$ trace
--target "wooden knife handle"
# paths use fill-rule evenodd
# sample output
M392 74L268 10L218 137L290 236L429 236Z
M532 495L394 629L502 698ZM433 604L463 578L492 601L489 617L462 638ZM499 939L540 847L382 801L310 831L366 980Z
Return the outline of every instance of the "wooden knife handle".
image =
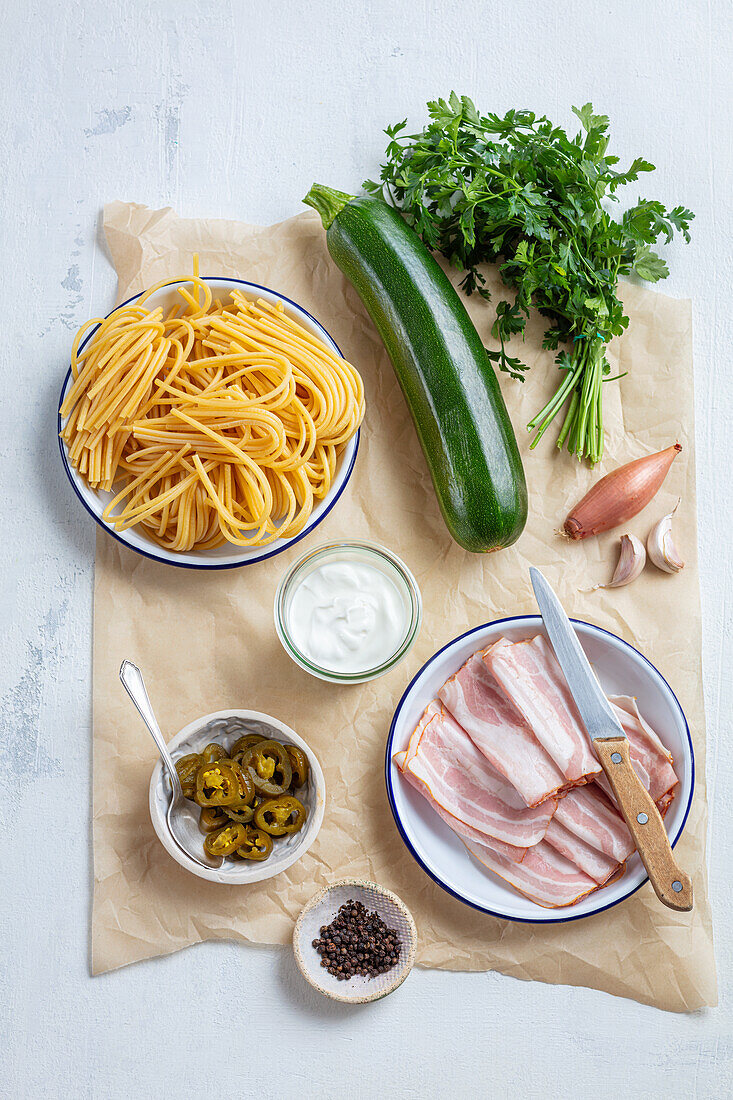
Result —
M628 740L624 737L596 738L593 743L596 753L611 786L619 808L626 822L652 885L659 899L671 909L685 912L693 909L693 893L690 877L680 869L675 859L662 818L656 805L634 770L630 760Z

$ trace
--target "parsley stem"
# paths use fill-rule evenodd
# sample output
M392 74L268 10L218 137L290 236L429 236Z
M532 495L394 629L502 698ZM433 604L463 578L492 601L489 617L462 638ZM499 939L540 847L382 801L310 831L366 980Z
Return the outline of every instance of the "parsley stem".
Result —
M536 434L530 446L532 450L537 444L547 428L559 411L571 391L576 386L581 370L577 368L572 371L568 371L553 397L527 426L530 431L536 429Z
M603 339L596 338L577 341L570 355L571 367L566 369L565 376L552 397L542 409L526 427L536 434L529 447L535 447L568 398L569 402L557 441L558 449L567 444L568 451L580 458L587 457L594 464L600 461L603 451L602 407L603 357Z
M572 395L565 418L557 442L558 449L562 449L571 427L575 419L579 399L579 395L576 388Z
M575 454L581 458L586 446L586 436L587 424L592 400L594 379L592 369L588 370L587 355L585 348L580 354L585 361L583 369L583 378L578 419L578 433L577 433Z

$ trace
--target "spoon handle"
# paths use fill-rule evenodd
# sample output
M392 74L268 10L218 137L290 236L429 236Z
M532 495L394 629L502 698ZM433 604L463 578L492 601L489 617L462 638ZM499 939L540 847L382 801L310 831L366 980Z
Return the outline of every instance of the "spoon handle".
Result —
M173 799L182 798L183 794L178 774L154 714L140 669L134 664L128 660L123 660L119 674L122 683L152 736L159 751L161 757L168 771L173 790Z

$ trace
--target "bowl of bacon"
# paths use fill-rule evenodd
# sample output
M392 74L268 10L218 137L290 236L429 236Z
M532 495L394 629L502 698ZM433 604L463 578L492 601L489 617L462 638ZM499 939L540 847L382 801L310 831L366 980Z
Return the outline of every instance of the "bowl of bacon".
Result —
M648 879L578 714L538 615L499 620L473 629L445 646L423 666L405 692L393 717L386 752L386 782L392 812L405 844L426 873L454 897L482 911L510 920L554 923L596 914L626 899ZM695 787L693 747L684 713L670 685L648 659L622 639L593 625L572 620L581 643L627 735L634 768L659 808L673 846L681 837Z

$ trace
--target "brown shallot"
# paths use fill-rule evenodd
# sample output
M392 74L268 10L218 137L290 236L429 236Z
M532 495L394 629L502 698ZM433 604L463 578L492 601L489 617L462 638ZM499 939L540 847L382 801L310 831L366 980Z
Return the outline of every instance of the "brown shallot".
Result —
M682 448L678 442L662 451L630 462L613 471L598 481L572 510L565 521L563 531L571 540L580 540L621 525L641 511L653 498L662 484L674 459Z

